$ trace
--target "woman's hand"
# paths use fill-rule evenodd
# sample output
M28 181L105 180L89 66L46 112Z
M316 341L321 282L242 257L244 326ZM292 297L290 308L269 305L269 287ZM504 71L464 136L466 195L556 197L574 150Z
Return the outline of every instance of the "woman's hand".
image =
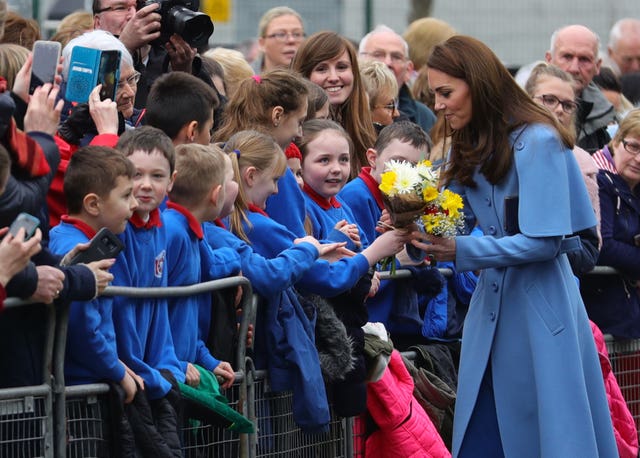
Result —
M455 237L448 238L435 236L430 234L426 234L420 231L416 231L411 234L412 238L411 243L416 247L424 251L428 255L433 255L436 261L451 261L455 260L456 252L456 242Z

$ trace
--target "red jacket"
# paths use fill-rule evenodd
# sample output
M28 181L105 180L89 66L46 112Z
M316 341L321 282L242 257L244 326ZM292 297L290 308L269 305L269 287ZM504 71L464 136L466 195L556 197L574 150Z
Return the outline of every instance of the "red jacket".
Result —
M54 135L54 139L60 151L60 163L51 183L49 191L47 195L47 204L49 212L49 220L51 228L59 224L61 215L67 213L66 201L63 190L64 176L71 158L74 153L79 149L78 145L69 144L58 135ZM103 134L94 136L89 145L115 147L119 138L117 134Z
M400 354L395 349L392 354L387 368L382 378L377 382L367 384L367 409L379 428L366 439L365 458L383 457L388 458L419 458L427 457L438 458L451 456L435 427L424 410L413 396L414 383L403 362Z
M590 322L602 370L607 397L613 425L615 438L620 458L637 458L638 454L638 436L634 420L629 410L612 369L603 335L599 328L592 322Z

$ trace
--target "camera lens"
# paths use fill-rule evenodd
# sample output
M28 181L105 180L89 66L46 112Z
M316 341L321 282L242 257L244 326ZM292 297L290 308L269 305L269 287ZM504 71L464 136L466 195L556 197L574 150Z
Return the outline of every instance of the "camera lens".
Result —
M212 35L214 27L212 22L208 15L200 12L195 12L182 6L175 6L169 10L167 17L167 28L180 35L187 43L193 47L201 47L207 44L210 36Z

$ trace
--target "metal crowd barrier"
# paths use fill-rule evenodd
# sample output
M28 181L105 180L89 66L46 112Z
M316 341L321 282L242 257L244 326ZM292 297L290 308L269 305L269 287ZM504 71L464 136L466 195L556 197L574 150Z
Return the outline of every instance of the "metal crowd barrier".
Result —
M255 434L239 434L217 426L190 421L182 425L183 452L186 458L227 457L245 457L252 458L294 456L302 458L365 457L365 426L362 418L339 418L332 413L329 433L310 436L302 432L292 419L292 392L275 393L271 391L267 371L255 370L252 359L246 356L246 337L250 324L255 323L257 299L245 277L233 277L186 287L148 288L108 287L104 295L120 295L132 297L171 297L198 294L239 286L243 287L243 317L241 323L239 344L235 356L236 380L233 386L224 393L231 406L251 420L257 429ZM64 349L68 311L68 307L49 307L50 333L47 350L53 373L42 385L0 390L0 457L109 457L113 440L110 423L109 388L105 383L65 387L63 375ZM607 346L612 366L623 394L638 426L640 425L640 340L616 341L607 336ZM398 270L394 276L383 274L382 279L405 278L411 275L410 271ZM612 268L598 268L592 273L603 274L616 273ZM19 306L21 302L9 298L4 305L8 307ZM444 276L452 275L450 269L440 269ZM415 353L406 351L403 356L414 359Z

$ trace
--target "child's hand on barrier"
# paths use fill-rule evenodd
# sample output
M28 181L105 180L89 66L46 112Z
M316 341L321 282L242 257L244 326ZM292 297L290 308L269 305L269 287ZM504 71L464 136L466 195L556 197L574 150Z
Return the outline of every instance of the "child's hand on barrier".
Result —
M127 366L125 365L127 373L131 376L138 387L142 390L146 389L145 388L144 380L136 373L131 369Z
M187 363L187 368L185 376L185 383L190 386L197 387L200 383L200 374L198 370L191 363Z
M369 292L368 297L373 297L378 292L380 285L380 275L377 271L373 273L371 280L371 286Z
M233 384L235 380L235 374L232 367L229 363L225 361L221 361L216 367L213 371L214 375L215 375L223 379L223 382L220 383L221 388L225 389L230 388Z
M85 265L93 272L96 279L96 285L97 295L101 294L113 279L113 274L110 273L108 269L115 263L115 259L103 259L105 260L96 261Z
M126 405L132 402L137 391L137 387L135 382L133 378L128 371L125 371L125 374L123 378L120 383L125 393L125 397L124 401Z

